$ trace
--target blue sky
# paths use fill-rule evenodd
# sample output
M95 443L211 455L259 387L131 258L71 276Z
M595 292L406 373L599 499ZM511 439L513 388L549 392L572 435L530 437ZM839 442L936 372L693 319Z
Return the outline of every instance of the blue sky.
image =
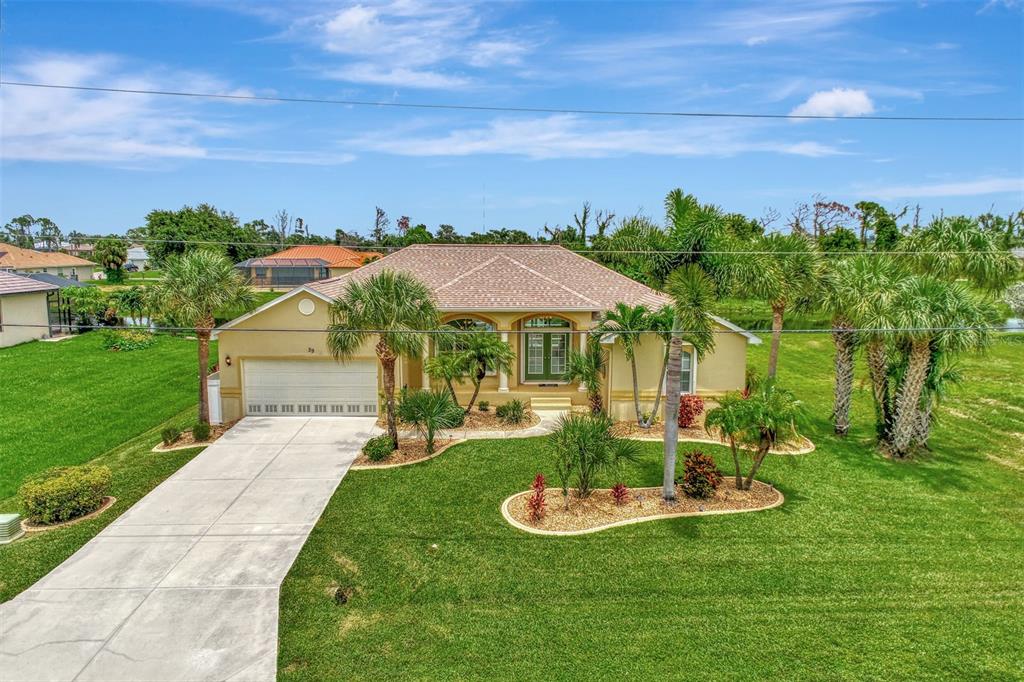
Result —
M760 216L771 206L783 214L816 193L847 203L870 198L893 208L921 203L923 214L1005 212L1024 206L1024 123L858 122L858 115L1024 115L1024 13L1019 2L711 2L439 3L417 0L376 3L120 2L18 2L3 2L3 79L78 85L263 95L523 107L815 113L846 118L823 121L706 120L561 114L491 113L223 101L3 87L1 221L23 213L52 217L64 230L119 232L142 223L148 210L208 202L248 220L287 209L320 234L370 227L376 205L426 224L452 223L460 232L509 226L535 232L545 224L567 223L584 200L621 216L642 211L660 218L664 193L677 185L729 210Z

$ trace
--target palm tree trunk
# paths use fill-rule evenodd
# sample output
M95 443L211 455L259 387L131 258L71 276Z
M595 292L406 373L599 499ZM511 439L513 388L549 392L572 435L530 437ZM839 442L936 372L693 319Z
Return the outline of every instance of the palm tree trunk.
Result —
M669 349L669 359L667 367L666 406L666 412L670 414L677 414L679 409L681 373L682 339L680 334L674 328ZM676 457L678 442L678 421L673 418L665 421L663 446L664 454L663 495L664 500L675 500L675 480Z
M662 390L662 381L666 374L669 355L669 347L666 343L666 349L663 357L663 361L656 393L656 397L649 417L644 424L645 427L651 427L657 418L661 400Z
M600 391L594 391L589 393L588 397L592 414L597 415L603 412L603 400Z
M924 406L918 410L915 434L913 439L915 444L926 448L930 434L930 428L932 420L933 402L929 396L924 399Z
M893 454L898 457L905 457L908 453L915 432L915 428L923 387L926 381L931 353L929 340L914 340L911 346L907 369L897 395L895 416L892 436Z
M482 378L477 378L474 382L473 380L474 389L470 399L465 409L464 413L467 415L469 414L478 396L479 391L482 383Z
M770 448L771 443L767 443L762 440L762 442L754 457L753 464L750 472L744 482L743 489L748 490L750 489L755 476L764 460Z
M854 346L853 333L847 323L838 321L833 323L834 330L833 337L835 345L835 378L833 420L835 434L845 437L850 427L850 414L854 374Z
M207 380L209 363L209 345L211 332L209 327L196 327L196 334L198 341L199 390L199 421L208 424L209 422L209 400Z
M458 405L458 401L456 392L453 385L451 381L445 378L445 383L448 389L451 396L452 400L455 405Z
M730 437L729 442L735 470L735 485L737 489L743 489L743 480L738 452L738 448L734 437Z
M633 398L637 422L639 425L643 426L644 422L641 411L639 399L639 392L638 377L635 352L634 350L634 354L630 357L632 375L633 393Z
M768 378L775 378L777 371L778 359L781 341L781 335L783 327L783 322L784 306L776 304L772 304L772 334L767 374Z
M393 449L398 449L398 436L395 409L395 354L382 339L376 346L376 351L382 366L385 398L385 405L388 434L391 439Z
M867 348L867 358L869 374L871 381L876 414L876 428L878 443L885 443L889 441L891 420L889 400L888 375L888 365L884 341L877 338L869 341Z

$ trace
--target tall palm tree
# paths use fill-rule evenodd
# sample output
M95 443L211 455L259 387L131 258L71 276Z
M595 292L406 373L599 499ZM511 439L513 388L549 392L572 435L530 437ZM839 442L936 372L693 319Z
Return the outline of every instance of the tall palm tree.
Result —
M247 309L255 303L255 292L247 285L243 276L225 256L211 251L200 249L181 255L169 256L165 262L161 280L153 286L148 297L150 303L164 318L173 320L180 325L194 328L198 342L199 384L199 422L209 423L209 400L207 388L207 377L209 365L209 342L215 323L215 312L222 308Z
M481 332L461 334L464 340L457 342L461 349L458 353L474 387L471 397L465 409L465 413L469 414L478 396L482 382L488 371L505 372L515 363L515 354L509 343L501 340L495 333Z
M664 433L664 452L663 497L667 500L675 499L675 488L674 484L678 441L678 423L675 417L678 413L681 387L681 367L682 345L685 340L691 343L698 360L715 347L714 323L708 310L715 297L715 282L698 264L688 264L673 272L666 281L666 291L673 300L674 315L666 377L666 419Z
M439 314L429 287L407 273L385 270L363 280L351 281L342 295L331 305L328 329L328 346L335 358L340 361L351 359L369 338L376 336L375 351L382 367L387 425L393 448L398 448L398 435L395 414L395 362L400 357L421 357L425 340L421 332L437 329L439 325Z
M653 406L648 417L641 426L650 428L658 417L662 393L662 384L666 375L669 359L669 355L675 314L672 305L666 305L657 311L650 314L648 322L650 330L659 337L664 344L664 349L661 368L658 378L658 386Z
M632 378L633 399L637 423L643 426L644 422L640 405L638 375L636 356L636 350L641 341L641 337L648 329L649 310L643 305L632 306L626 303L618 302L611 311L605 312L598 327L603 331L616 334L622 345L625 357L630 363Z
M764 253L754 254L747 266L733 269L736 286L746 295L765 301L770 305L772 313L772 332L767 374L768 378L776 376L785 313L789 310L810 306L823 271L823 259L815 242L806 236L794 233L786 235L773 233L756 240L755 249Z
M605 366L605 354L600 345L600 334L590 334L588 338L583 351L571 350L567 359L566 369L564 380L570 382L576 381L585 386L588 394L588 399L592 414L596 415L603 412L603 404L601 388Z

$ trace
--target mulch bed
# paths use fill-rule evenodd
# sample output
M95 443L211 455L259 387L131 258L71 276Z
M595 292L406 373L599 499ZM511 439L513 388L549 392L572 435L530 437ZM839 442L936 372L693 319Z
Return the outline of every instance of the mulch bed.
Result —
M208 439L203 441L196 441L193 437L191 430L184 431L178 439L170 445L166 445L161 442L153 448L153 452L165 452L190 448L208 446L218 439L232 427L236 424L238 419L229 423L215 424L210 424L210 435Z
M664 424L659 422L646 429L641 427L634 421L623 421L615 424L612 428L613 435L628 438L648 438L654 440L664 440ZM678 441L705 441L710 440L717 441L724 446L728 446L728 441L721 437L720 432L717 428L709 433L703 428L703 414L698 420L699 424L689 428L679 428ZM804 436L799 436L799 440L780 443L770 450L770 454L785 454L804 453L809 449L813 449L813 443Z
M544 517L537 524L530 520L527 500L533 494L531 490L514 496L506 504L507 513L518 523L530 529L561 532L584 532L635 521L682 515L718 514L761 510L780 504L783 498L782 494L767 484L755 480L750 491L736 490L734 477L725 477L712 498L701 500L686 497L677 489L678 498L672 505L662 500L660 487L630 489L627 500L623 505L616 505L609 489L596 490L586 499L577 498L571 490L567 507L560 488L545 490L546 510Z
M21 521L21 529L30 534L52 530L72 525L97 517L115 504L118 499L112 496L108 496L103 498L101 506L92 512L66 521L52 524L44 524L31 522L28 518Z
M435 453L427 454L425 441L417 439L400 439L398 450L393 451L391 455L382 461L371 461L361 452L352 465L353 468L377 468L388 467L406 464L411 464L429 459L440 454L445 448L458 441L450 440L435 439Z
M483 431L511 431L528 429L540 423L540 417L535 413L529 410L526 411L524 421L519 424L508 424L498 419L494 412L492 407L488 412L481 412L475 408L465 418L463 425L451 430L458 430L463 429ZM377 425L382 428L387 429L386 415L381 415L377 421ZM397 421L398 431L407 431L415 427Z

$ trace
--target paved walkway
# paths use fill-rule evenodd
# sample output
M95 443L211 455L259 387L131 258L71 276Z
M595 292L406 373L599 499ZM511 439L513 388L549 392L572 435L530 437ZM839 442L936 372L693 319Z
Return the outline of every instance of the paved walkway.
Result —
M0 607L0 680L275 680L276 672L279 586L334 491L368 437L378 431L372 418L246 418L139 502L35 586Z

